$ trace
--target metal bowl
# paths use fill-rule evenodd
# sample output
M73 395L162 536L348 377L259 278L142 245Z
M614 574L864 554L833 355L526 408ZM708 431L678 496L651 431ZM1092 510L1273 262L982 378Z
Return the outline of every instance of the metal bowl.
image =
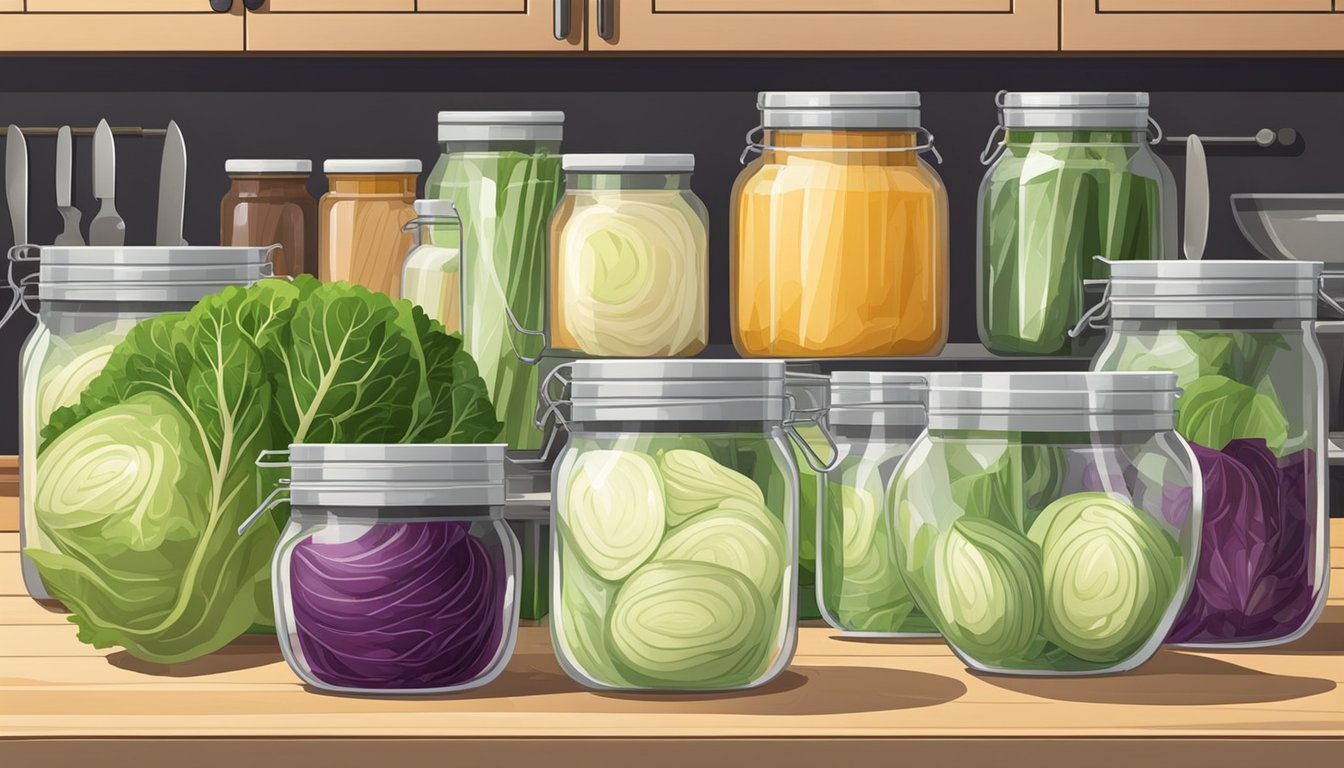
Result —
M1233 194L1230 200L1239 229L1261 254L1268 258L1278 260L1321 261L1325 263L1327 272L1344 268L1344 194Z

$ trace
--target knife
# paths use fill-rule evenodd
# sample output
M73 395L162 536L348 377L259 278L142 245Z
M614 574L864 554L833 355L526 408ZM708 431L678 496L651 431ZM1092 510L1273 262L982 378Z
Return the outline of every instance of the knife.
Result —
M90 224L89 241L91 245L122 246L125 241L125 224L115 208L115 144L109 124L104 118L98 125L95 131L93 149L93 183L94 195L100 202L100 209Z
M6 143L5 188L13 232L13 245L28 245L28 159L25 139L21 130L15 125L8 125Z
M183 136L175 121L170 121L167 128L161 163L159 186L159 201L156 238L156 244L160 246L187 246L182 236L187 159Z
M1202 259L1207 240L1209 208L1209 181L1205 153L1202 142L1198 136L1192 134L1187 138L1185 201L1185 221L1184 254L1187 260L1193 261Z
M84 246L84 241L80 231L81 211L73 205L71 192L73 161L72 133L69 126L63 126L58 130L56 148L56 176L55 180L56 204L63 221L63 231L55 238L54 245L61 246Z

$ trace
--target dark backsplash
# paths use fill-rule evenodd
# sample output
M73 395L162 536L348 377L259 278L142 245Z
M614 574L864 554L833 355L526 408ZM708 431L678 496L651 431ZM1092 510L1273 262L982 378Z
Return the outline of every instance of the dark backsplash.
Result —
M92 126L104 116L114 125L160 126L177 119L187 141L189 167L185 238L192 244L213 244L218 240L218 205L227 185L223 162L230 157L297 157L319 161L332 157L420 157L430 169L437 157L435 112L442 109L561 109L567 113L563 150L575 152L692 152L698 157L693 186L709 208L711 221L711 343L728 344L727 231L730 193L746 131L758 123L754 94L759 90L921 90L925 124L936 136L951 204L952 342L975 342L975 219L982 147L995 123L994 94L997 90L1149 90L1155 116L1169 134L1250 135L1260 128L1294 127L1302 137L1291 150L1209 150L1209 168L1214 201L1208 249L1209 258L1255 258L1233 223L1226 195L1236 192L1344 192L1344 78L1344 60L890 59L609 59L108 59L0 59L0 124ZM160 140L151 137L118 139L118 208L127 221L128 244L149 243L153 235ZM17 354L32 322L22 313L0 332L0 455L17 452ZM50 242L60 228L53 200L53 138L30 138L30 231L36 242ZM76 189L86 225L96 209L90 190L89 141L79 140L76 158ZM1180 149L1162 151L1179 180L1183 170ZM319 196L326 184L318 172L309 187ZM9 246L8 227L0 226L0 245Z

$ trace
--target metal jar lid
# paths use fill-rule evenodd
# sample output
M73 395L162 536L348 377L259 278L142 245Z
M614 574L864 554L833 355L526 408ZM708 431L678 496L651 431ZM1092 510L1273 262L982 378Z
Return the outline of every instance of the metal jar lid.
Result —
M296 506L427 507L502 506L505 501L505 444L293 444L288 451L290 503Z
M757 105L762 115L762 126L767 129L840 129L869 130L914 130L920 127L920 93L912 91L880 92L875 91L823 91L819 92L759 92Z
M440 142L477 142L506 141L559 143L563 138L564 113L560 111L443 111L438 113L438 138Z
M930 373L928 426L930 430L958 430L1048 432L1164 431L1173 429L1177 390L1175 373L1113 372L1069 373L1053 372L998 372L990 373Z
M1111 317L1115 319L1315 319L1323 263L1290 261L1161 260L1111 262L1108 298Z
M225 163L225 173L229 175L307 175L312 173L312 161L308 159L228 159Z
M785 367L783 361L767 360L582 360L570 365L569 421L581 423L588 422L783 422L786 416Z
M928 374L918 374L858 371L837 371L831 375L831 407L829 413L829 423L840 426L925 426L927 418Z
M568 172L601 174L624 173L679 174L694 172L695 156L691 154L664 154L567 154L562 157L562 170Z
M1003 125L1010 129L1106 129L1145 130L1148 124L1149 110L1149 95L1144 92L1008 92L1002 97Z
M272 274L269 248L225 247L116 247L83 246L79 247L42 247L39 252L38 298L45 301L98 302L155 302L192 303L230 286L246 286Z

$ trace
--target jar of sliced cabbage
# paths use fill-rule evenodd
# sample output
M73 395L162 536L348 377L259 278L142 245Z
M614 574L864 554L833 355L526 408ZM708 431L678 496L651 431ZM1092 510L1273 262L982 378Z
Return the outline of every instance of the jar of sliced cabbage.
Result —
M694 155L648 154L644 155L566 155L561 162L566 173L566 193L552 217L550 236L550 347L602 357L685 357L702 352L707 342L707 209L689 188Z
M553 471L555 534L553 538L551 621L553 643L562 667L579 682L595 689L707 691L752 688L775 678L790 662L796 639L796 569L799 480L789 440L799 444L786 401L784 363L777 361L580 361L568 366L570 398L555 408L564 413L570 437ZM807 448L804 453L824 471L820 458Z
M955 653L974 670L1008 674L1079 675L1129 671L1149 659L1165 639L1189 593L1195 569L1201 521L1201 487L1192 448L1175 432L1176 378L1172 373L930 373L928 427L896 470L886 504L895 526L895 560L910 592Z
M839 451L838 466L828 474L824 507L817 535L819 568L816 590L826 622L849 635L874 637L925 636L937 633L931 621L915 604L895 561L893 520L885 511L886 488L901 460L926 426L927 380L923 375L839 370L830 376L831 406L826 417Z

